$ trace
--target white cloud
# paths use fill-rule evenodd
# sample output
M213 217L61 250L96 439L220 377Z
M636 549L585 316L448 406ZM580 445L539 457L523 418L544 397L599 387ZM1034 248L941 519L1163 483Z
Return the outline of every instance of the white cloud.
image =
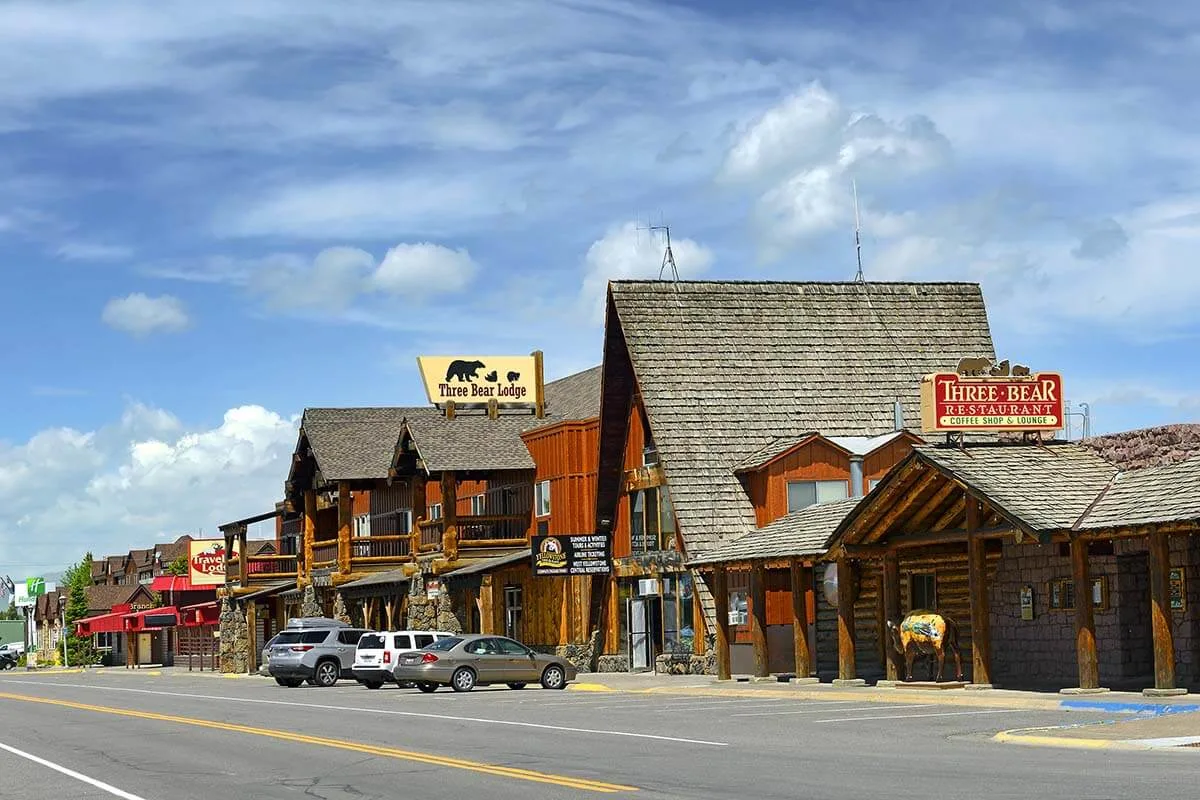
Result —
M753 207L752 220L764 257L777 259L803 240L852 220L852 179L867 178L876 186L887 186L906 176L921 173L945 164L950 154L950 144L930 119L915 115L893 122L872 113L854 112L818 83L810 84L760 115L733 143L718 178L730 184L766 185Z
M219 524L269 509L280 496L298 426L298 417L286 417L256 405L227 410L219 424L210 428L188 428L164 410L133 403L119 421L90 432L61 428L42 431L23 444L0 448L0 573L17 563L60 567L77 559L89 548L97 556L152 544L154 540L203 529L207 535L215 535Z
M390 249L372 276L371 284L382 291L400 295L456 292L466 288L477 272L477 266L465 249L452 250L442 246L429 243L401 244Z
M605 236L591 243L584 260L584 273L581 300L593 321L602 322L604 317L604 303L608 281L622 279L659 278L661 270L664 281L672 279L669 265L663 270L665 243L658 234L643 230L633 221L609 229ZM704 274L713 264L714 256L711 250L693 240L672 238L672 252L681 279L693 279Z
M113 328L137 336L145 336L155 332L179 332L189 327L191 321L185 308L178 298L168 295L150 297L142 293L134 293L122 298L114 298L107 303L101 316L103 322Z
M375 258L368 251L351 247L332 247L321 251L309 263L296 256L277 256L266 259L261 268L250 280L251 287L265 296L268 306L279 311L312 308L339 311L344 310L363 290L365 281L375 265Z
M75 261L117 261L129 258L134 253L131 247L84 242L67 242L58 247L55 254L64 259Z

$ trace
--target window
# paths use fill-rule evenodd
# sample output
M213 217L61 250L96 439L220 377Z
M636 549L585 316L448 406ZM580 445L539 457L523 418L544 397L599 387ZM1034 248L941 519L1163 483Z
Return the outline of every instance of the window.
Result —
M649 552L675 549L675 538L676 526L668 488L664 486L636 491L629 494L632 550L636 552Z
M362 514L354 518L354 537L365 537L371 535L371 519L369 514Z
M384 649L385 645L384 639L381 635L375 634L366 634L360 638L357 644L358 649L363 650L373 650Z
M482 494L471 496L470 500L471 516L482 516L486 514L486 495Z
M643 465L652 465L660 463L657 449L655 443L651 441L647 441L643 449Z
M872 491L878 486L882 479L868 479L868 491Z
M505 655L528 656L530 653L529 649L515 641L508 639L497 639L500 653Z
M339 643L349 645L357 645L360 638L364 635L365 631L356 629L340 630L337 637Z
M1057 579L1050 582L1049 593L1049 607L1053 610L1073 610L1075 606L1074 580L1070 579Z
M417 634L415 637L415 647L418 649L423 649L428 647L434 643L435 637L430 634Z
M521 630L523 589L518 585L505 586L504 593L505 623L505 636L514 639L519 639Z
M410 635L404 634L394 635L393 644L393 649L404 650L413 649L412 638ZM361 646L361 640L360 641L360 648Z
M936 592L936 576L932 573L912 573L910 577L910 610L928 610L932 611L937 609Z
M470 643L464 648L465 652L476 655L489 654L498 654L499 649L494 639L488 638L483 638Z
M436 520L442 518L442 504L439 503L428 505L428 518L431 520Z
M844 499L849 496L849 485L847 481L788 481L787 488L788 514L812 505Z
M424 648L430 650L442 652L450 651L464 640L458 637L448 637L436 641Z
M535 511L537 517L549 516L551 511L550 480L539 481L535 486Z
M407 535L411 533L413 528L413 513L412 509L401 509L396 512L396 531L397 535Z
M153 579L153 575L152 571L143 571L139 572L138 579L139 583L143 584L147 584L151 583Z
M111 650L114 645L115 632L101 632L94 635L95 645L98 649L105 650Z

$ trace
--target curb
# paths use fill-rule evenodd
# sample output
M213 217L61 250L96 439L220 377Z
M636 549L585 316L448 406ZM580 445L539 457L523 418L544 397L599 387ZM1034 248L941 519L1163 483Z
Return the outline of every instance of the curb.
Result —
M1200 753L1200 749L1182 746L1194 741L1200 741L1200 737L1178 737L1166 739L1141 739L1119 740L1085 739L1049 735L1025 734L1020 730L1056 730L1055 729L1017 729L999 732L992 737L992 741L1008 744L1082 750L1113 750L1134 752L1165 751L1185 752L1189 750Z

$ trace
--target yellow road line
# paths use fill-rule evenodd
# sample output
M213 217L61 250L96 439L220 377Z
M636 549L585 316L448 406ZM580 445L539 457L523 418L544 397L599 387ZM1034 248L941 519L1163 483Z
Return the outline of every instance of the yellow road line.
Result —
M315 745L457 769L595 792L610 793L639 791L635 787L516 768L376 745L208 720L81 703L70 701L0 692L0 699L29 702L115 715L261 736L285 741Z

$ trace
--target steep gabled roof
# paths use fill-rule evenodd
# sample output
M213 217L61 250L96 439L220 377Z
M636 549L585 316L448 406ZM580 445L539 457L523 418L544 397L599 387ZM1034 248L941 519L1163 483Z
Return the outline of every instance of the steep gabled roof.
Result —
M546 410L555 422L590 419L598 416L600 412L600 382L603 368L599 365L548 383L544 386ZM551 424L542 419L541 424Z
M1079 523L1079 529L1090 529L1158 523L1200 521L1200 455L1168 466L1146 468L1125 472L1119 475Z
M153 599L150 591L140 584L116 586L107 585L86 587L85 591L89 614L100 614L109 612L113 606L131 602L133 597L138 594L144 594L147 600Z
M367 480L387 477L398 433L405 417L411 418L435 415L436 411L426 407L378 407L374 408L309 408L304 411L301 426L301 441L307 440L322 476L327 481L350 480Z
M824 436L819 433L807 433L800 436L782 437L773 441L742 461L733 471L740 473L760 470L791 452L816 440L822 441L842 451L848 456L868 456L898 438L910 434L906 431L893 430L871 436Z
M920 380L928 373L955 369L962 355L995 356L982 295L977 283L835 283L613 281L610 285L610 308L605 337L623 336L652 433L664 465L688 553L694 558L727 537L743 535L754 528L753 508L732 470L772 442L818 430L828 436L869 436L894 428L894 403L900 399L907 424L918 424Z
M724 543L689 561L692 566L720 562L737 562L823 555L826 551L826 542L841 522L863 498L853 497L843 500L812 505L782 517L744 536Z

